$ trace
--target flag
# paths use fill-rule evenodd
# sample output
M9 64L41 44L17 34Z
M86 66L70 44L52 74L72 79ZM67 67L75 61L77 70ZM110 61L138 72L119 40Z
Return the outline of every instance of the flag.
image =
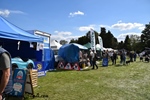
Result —
M98 39L100 46L100 48L103 52L103 41L101 37L99 36L98 35Z
M95 34L93 30L91 28L90 33L91 45L91 49L95 51L96 53L95 41Z

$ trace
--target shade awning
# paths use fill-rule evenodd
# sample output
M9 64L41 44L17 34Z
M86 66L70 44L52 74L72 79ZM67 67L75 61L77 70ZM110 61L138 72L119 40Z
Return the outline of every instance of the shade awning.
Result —
M11 23L7 21L7 20L0 16L0 38L3 38L10 39L23 41L36 42L43 42L43 38L36 36L27 32Z

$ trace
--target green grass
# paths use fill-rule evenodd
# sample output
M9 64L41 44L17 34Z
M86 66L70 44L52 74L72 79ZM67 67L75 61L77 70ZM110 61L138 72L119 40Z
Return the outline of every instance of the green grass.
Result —
M150 100L150 63L140 62L141 61L138 61L130 63L130 65L119 65L119 63L116 65L111 65L111 63L110 62L108 67L102 67L100 62L98 70L76 71L59 71L61 70L51 72L47 72L46 76L38 78L38 86L34 88L35 96L38 92L40 96L48 95L46 96L49 96L44 98L42 97L36 97L32 99L32 98L29 100Z

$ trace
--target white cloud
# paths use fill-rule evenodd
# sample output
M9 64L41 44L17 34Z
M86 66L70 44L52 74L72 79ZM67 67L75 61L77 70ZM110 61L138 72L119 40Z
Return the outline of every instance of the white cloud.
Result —
M136 35L141 36L141 33L129 32L130 33L125 33L121 34L118 36L117 37L118 42L123 41L124 41L127 35L129 36L132 35Z
M122 31L125 30L130 30L136 28L140 29L144 27L144 25L140 23L123 23L122 21L118 21L118 23L112 25L111 28L118 29Z
M69 42L70 42L71 39L77 39L82 36L67 36L55 34L56 35L52 34L51 36L51 40L55 40L60 41L61 40L65 40Z
M108 26L110 25L100 25L100 27L104 27L110 29L119 29L121 31L130 30L134 29L143 30L145 28L144 24L138 23L123 23L121 20L119 21L115 24Z
M82 36L76 36L70 35L73 33L69 32L65 32L61 31L62 32L56 31L55 30L54 34L51 35L51 40L55 40L60 41L61 40L65 40L69 42L70 42L71 39L77 39Z
M79 31L89 31L91 29L95 30L95 25L91 25L87 26L83 26L79 27Z
M19 14L27 14L21 11L15 10L17 11L11 10L10 9L10 13Z
M145 26L143 26L141 27L137 28L140 30L144 30Z
M0 10L0 15L7 17L10 13L10 11L8 10Z
M0 15L7 17L11 14L26 14L24 12L17 10L10 10L4 9L6 10L0 10Z
M59 31L58 35L71 35L73 33L69 32L62 32L64 31L60 32Z
M77 12L73 12L69 13L69 17L73 17L79 15L84 15L84 12L78 11Z

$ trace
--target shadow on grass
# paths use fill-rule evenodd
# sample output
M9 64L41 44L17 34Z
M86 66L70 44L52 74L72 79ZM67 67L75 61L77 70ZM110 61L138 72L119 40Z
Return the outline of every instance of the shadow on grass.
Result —
M68 69L58 69L50 71L47 72L59 72L72 71L90 71L92 69L89 68L87 69L78 70Z
M126 65L117 64L113 66L118 67L126 66Z
M57 70L47 71L50 72L58 72L71 71L77 71L75 70L62 69L55 69Z

